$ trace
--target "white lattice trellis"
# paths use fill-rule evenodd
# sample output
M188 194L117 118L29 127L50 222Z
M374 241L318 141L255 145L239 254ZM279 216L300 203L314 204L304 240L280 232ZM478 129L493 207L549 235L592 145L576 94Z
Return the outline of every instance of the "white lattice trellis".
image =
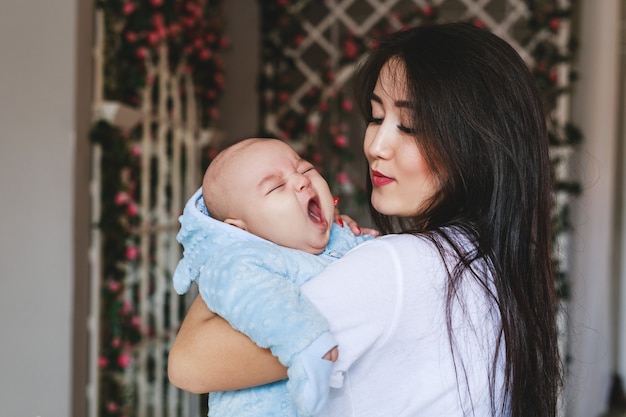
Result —
M384 19L395 29L400 29L402 25L394 14L411 6L420 8L437 7L441 15L441 20L463 20L476 19L483 23L485 27L510 43L527 63L531 67L535 64L531 52L538 43L552 37L555 43L565 50L569 36L569 26L565 21L556 35L545 30L530 34L527 30L520 36L520 26L524 26L530 15L526 2L522 0L430 0L328 0L311 6L311 2L304 2L307 6L324 9L325 16L319 20L301 22L306 35L297 47L286 52L289 57L294 60L294 65L301 74L303 81L292 93L289 100L280 111L266 120L266 126L270 132L280 135L280 131L274 124L276 119L290 109L300 112L306 111L301 102L312 87L323 88L326 95L332 91L344 86L351 77L354 69L352 65L337 68L337 63L343 52L339 40L339 32L350 32L360 37L364 37ZM324 60L331 62L337 73L336 79L330 84L321 79L319 72L321 59L309 60L306 55L315 47L325 54ZM568 97L563 97L556 113L560 121L566 121L568 114ZM563 65L560 70L563 76L558 78L565 83L568 69L567 65ZM365 14L353 15L350 10L358 10ZM563 7L568 5L569 1L563 1ZM530 35L527 39L522 40L521 36ZM272 67L265 71L275 71Z
M155 81L144 88L141 109L134 109L118 103L105 102L102 96L103 80L104 16L102 11L96 11L96 39L94 51L94 119L105 119L118 128L128 130L141 123L143 135L140 142L141 157L140 194L140 225L134 233L139 246L139 264L129 263L126 268L125 300L138 307L139 328L144 330L145 336L140 344L133 347L131 364L125 372L124 381L135 407L135 417L173 417L199 414L200 407L194 396L179 390L168 382L166 357L187 306L181 306L181 298L172 290L171 277L181 255L180 247L175 238L179 228L178 218L186 200L197 188L201 178L200 149L214 139L216 132L199 128L195 88L191 75L183 69L183 61L173 71L168 64L168 52L165 43L160 46L156 60L146 59L147 78ZM90 324L92 358L97 358L100 344L97 322L99 316L101 276L100 232L95 228L92 235L92 291ZM101 153L98 146L94 146L93 157L94 164L92 181L93 219L100 218ZM98 416L98 369L92 359L89 390L91 417Z

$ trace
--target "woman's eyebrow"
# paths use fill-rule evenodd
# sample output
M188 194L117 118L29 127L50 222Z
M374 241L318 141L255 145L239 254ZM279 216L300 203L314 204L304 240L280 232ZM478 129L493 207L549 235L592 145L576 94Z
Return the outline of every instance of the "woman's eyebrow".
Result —
M405 100L398 100L394 102L394 104L396 107L407 108L411 108L413 107L409 101Z
M411 108L413 107L410 101L406 100L397 100L393 102L396 107L405 108ZM372 92L370 100L382 104L382 100L379 96Z

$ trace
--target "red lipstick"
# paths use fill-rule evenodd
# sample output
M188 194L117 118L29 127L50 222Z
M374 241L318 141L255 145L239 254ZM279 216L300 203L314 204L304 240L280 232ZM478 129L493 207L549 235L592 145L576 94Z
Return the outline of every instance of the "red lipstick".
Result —
M383 186L389 184L394 181L394 179L386 176L378 171L372 170L370 174L371 179L373 186Z

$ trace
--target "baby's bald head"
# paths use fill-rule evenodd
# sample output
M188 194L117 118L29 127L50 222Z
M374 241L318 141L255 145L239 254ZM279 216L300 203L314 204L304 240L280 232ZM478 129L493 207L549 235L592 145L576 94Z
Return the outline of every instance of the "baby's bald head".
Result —
M236 175L243 175L244 171L238 162L243 162L245 156L248 156L255 144L268 139L254 138L249 138L236 143L222 150L213 160L208 167L203 178L202 188L202 192L205 204L212 217L218 220L222 221L229 217L232 217L232 211L236 209L238 192L234 188L232 182Z

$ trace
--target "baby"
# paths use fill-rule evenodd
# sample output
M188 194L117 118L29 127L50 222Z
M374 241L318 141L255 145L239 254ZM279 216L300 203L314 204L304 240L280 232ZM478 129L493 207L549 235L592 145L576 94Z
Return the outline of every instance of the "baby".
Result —
M185 250L174 275L174 287L179 294L185 293L193 281L197 282L200 294L210 309L261 346L269 349L288 369L288 380L242 390L214 393L209 395L209 416L296 416L313 415L320 411L327 399L329 378L332 363L328 360L337 344L326 321L306 297L301 296L299 286L318 274L324 267L360 243L372 237L364 234L355 236L349 229L333 223L335 211L333 198L327 183L308 161L304 160L285 142L275 139L252 138L241 141L220 152L207 169L202 186L190 199L180 219L181 229L177 238Z

